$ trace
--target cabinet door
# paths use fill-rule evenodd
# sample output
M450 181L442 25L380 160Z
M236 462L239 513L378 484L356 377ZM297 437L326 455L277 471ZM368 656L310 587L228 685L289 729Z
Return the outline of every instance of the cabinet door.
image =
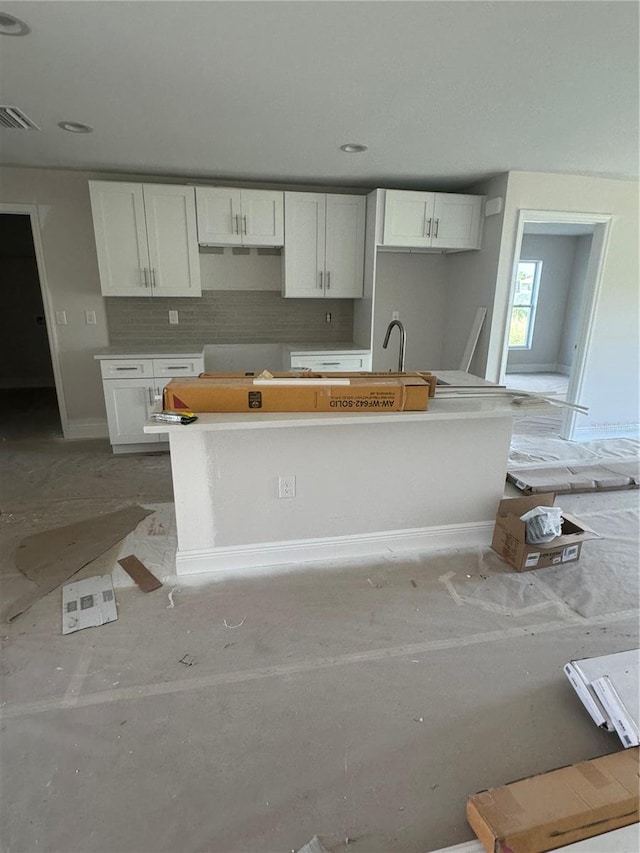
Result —
M241 191L235 188L197 187L195 191L196 195L198 240L199 244L225 246L238 246L242 245L241 200Z
M434 206L434 194L410 191L385 190L385 197L383 244L389 246L428 247L432 245L431 237L433 230Z
M363 294L363 276L366 196L359 196L331 194L326 196L325 292L325 296L332 298L360 298Z
M309 298L320 298L324 296L325 216L325 198L324 194L286 192L284 201L285 209L285 236L283 270L283 293L284 297Z
M89 187L102 295L110 296L139 296L151 293L151 283L142 185L133 183L89 181Z
M155 386L153 380L141 379L117 380L117 379L103 381L110 440L111 444L143 443L151 443L159 441L158 434L148 435L143 432L143 426L148 417L154 404Z
M284 242L284 222L283 205L284 193L280 191L242 190L241 195L242 233L242 242L245 247L276 246L282 246Z
M153 296L201 296L201 290L195 207L194 188L170 185L143 185L146 220Z
M436 248L447 249L473 249L480 248L480 231L483 196L456 194L443 194L437 193L435 197L435 201L432 246Z

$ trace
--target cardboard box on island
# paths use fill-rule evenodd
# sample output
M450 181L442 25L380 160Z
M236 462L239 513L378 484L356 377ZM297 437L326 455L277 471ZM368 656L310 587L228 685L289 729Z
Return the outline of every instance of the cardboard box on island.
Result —
M196 378L175 378L164 388L163 405L164 410L190 410L197 413L244 412L256 411L269 413L286 412L376 412L427 411L429 398L435 391L436 376L429 373L315 373L308 371L294 371L278 373L264 371L260 374L232 373L204 373Z
M555 501L555 493L544 493L526 497L500 500L491 546L493 550L497 553L517 571L521 572L579 560L583 541L601 537L583 522L568 513L562 512L562 534L545 544L530 544L525 541L526 525L519 517L537 506L553 506Z

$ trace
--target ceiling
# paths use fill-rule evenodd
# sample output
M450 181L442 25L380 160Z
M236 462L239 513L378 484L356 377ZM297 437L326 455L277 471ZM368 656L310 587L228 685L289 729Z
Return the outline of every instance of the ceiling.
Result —
M22 18L32 31L24 37L0 36L1 103L19 106L42 131L0 130L0 161L5 164L129 172L225 180L331 185L459 189L489 175L512 170L577 173L620 178L638 177L638 4L634 2L497 2L307 1L269 2L0 2L0 11ZM56 127L61 120L89 123L96 130L90 135L69 134ZM365 154L344 154L338 148L349 141L369 145Z

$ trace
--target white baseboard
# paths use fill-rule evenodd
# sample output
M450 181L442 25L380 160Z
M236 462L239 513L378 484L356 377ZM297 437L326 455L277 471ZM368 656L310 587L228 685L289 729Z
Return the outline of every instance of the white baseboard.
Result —
M571 365L557 364L554 372L559 373L565 376L569 377L571 373Z
M491 542L494 525L494 520L486 522L476 522L403 530L386 531L337 537L262 543L188 551L177 550L176 559L176 572L178 576L204 573L222 576L267 573L274 568L321 561L327 564L337 561L355 560L385 555L396 552L425 552L444 549L486 546Z
M640 438L640 424L608 424L594 424L584 427L579 427L575 429L572 441L580 442L603 439L626 438Z
M115 455L137 453L155 453L161 451L169 451L170 446L168 442L150 442L144 443L119 444L112 445L112 450Z
M547 364L517 364L511 365L507 364L506 373L507 375L517 373L552 373L557 372L555 363L551 363Z
M77 440L78 439L87 439L108 438L108 428L106 420L88 420L86 421L75 421L69 422L64 434L65 439Z

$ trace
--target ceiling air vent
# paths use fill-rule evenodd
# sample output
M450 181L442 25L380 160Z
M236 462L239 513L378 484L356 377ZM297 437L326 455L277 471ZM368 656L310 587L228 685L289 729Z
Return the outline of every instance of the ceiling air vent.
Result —
M0 127L22 130L40 130L40 127L25 115L18 107L6 105L0 105Z

